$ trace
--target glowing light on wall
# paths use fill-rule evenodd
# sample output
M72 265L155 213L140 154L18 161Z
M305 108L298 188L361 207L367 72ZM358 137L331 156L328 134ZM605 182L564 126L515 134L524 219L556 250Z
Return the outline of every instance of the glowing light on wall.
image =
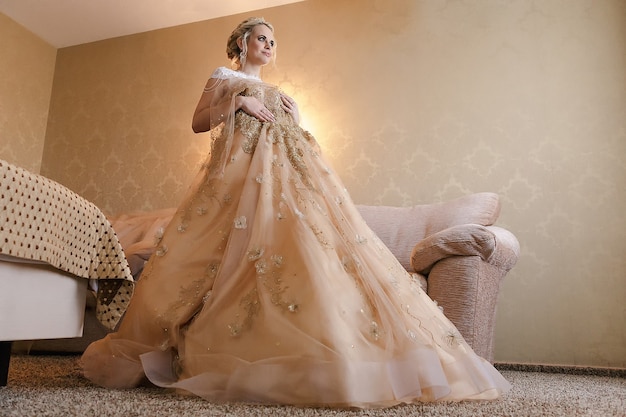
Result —
M283 91L295 99L298 105L300 116L300 126L312 134L324 149L323 139L328 136L328 131L325 127L321 117L315 109L324 108L323 103L325 96L317 89L303 87L312 84L301 71L292 71L296 75L287 82L277 83Z

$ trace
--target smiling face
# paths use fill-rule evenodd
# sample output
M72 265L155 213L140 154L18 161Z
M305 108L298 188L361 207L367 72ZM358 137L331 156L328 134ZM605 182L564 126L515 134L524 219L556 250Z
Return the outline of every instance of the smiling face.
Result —
M263 66L269 63L274 55L276 43L271 29L262 23L253 28L247 40L246 65Z

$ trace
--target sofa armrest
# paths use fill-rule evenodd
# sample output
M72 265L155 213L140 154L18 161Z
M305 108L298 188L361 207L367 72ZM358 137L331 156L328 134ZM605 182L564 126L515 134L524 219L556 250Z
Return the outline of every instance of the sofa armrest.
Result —
M453 256L478 256L484 261L502 269L506 274L515 264L519 256L519 244L514 235L505 229L495 226L484 226L476 224L465 224L451 227L431 235L417 243L411 251L411 267L420 274L428 274L434 265L441 260Z
M478 355L491 362L494 360L494 338L497 308L501 282L506 274L503 270L483 260L478 256L456 256L443 259L434 265L427 278L428 296L436 301L446 317L451 320L467 342Z
M430 236L416 245L411 255L411 264L418 272L427 276L428 295L442 307L444 313L454 324L475 352L489 361L493 362L494 337L496 310L501 281L509 270L515 265L519 256L519 243L513 234L502 228L494 226L464 225L450 228Z

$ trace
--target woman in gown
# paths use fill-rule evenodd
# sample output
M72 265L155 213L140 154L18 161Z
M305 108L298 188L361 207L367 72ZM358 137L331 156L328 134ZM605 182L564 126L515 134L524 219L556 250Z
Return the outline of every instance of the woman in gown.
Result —
M259 17L241 22L228 39L227 52L238 70L220 67L211 75L192 120L195 132L211 130L212 151L146 266L119 330L90 345L81 359L85 377L102 386L116 388L134 387L146 378L155 385L172 388L211 400L340 407L381 407L424 401L496 398L510 386L489 363L475 354L450 322L363 221L344 186L322 155L315 139L298 125L299 117L297 104L277 87L261 82L260 69L274 58L275 44L272 26Z

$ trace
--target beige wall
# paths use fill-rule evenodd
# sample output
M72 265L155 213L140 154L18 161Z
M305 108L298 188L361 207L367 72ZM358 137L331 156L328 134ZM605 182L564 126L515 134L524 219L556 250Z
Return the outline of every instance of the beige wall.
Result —
M57 50L0 12L0 158L28 169L34 172L39 172L42 160L56 55Z
M265 70L265 80L277 83L299 100L305 125L315 134L358 203L406 205L439 201L478 191L496 191L503 197L501 224L513 231L522 243L522 258L506 279L499 305L496 348L497 361L595 366L626 367L626 171L626 2L619 0L486 0L473 2L445 0L311 0L258 12L277 25L278 68ZM59 50L42 171L94 201L107 212L158 208L176 205L208 147L206 135L194 135L189 127L192 111L208 75L216 65L225 65L225 38L245 14L68 48Z

